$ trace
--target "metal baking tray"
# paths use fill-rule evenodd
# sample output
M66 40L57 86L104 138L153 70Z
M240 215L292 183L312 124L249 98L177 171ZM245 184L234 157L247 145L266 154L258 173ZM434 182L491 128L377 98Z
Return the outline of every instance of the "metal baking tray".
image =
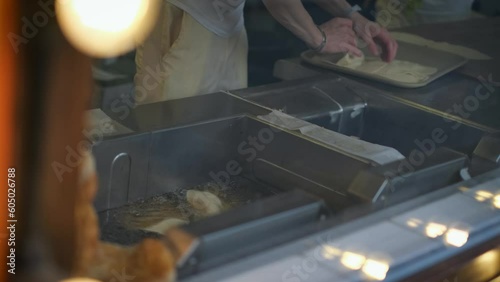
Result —
M405 88L416 88L425 86L442 76L458 68L466 63L467 59L457 55L441 51L424 46L420 46L408 43L398 41L399 48L395 59L417 63L426 66L437 68L437 72L432 75L425 81L417 83L406 83L394 80L374 74L365 73L352 69L334 64L324 62L325 59L332 62L337 62L346 54L342 53L330 54L325 55L323 54L319 55L315 52L311 50L303 52L301 55L302 60L310 64L323 68L356 76L383 83ZM370 54L368 50L362 49L365 55Z

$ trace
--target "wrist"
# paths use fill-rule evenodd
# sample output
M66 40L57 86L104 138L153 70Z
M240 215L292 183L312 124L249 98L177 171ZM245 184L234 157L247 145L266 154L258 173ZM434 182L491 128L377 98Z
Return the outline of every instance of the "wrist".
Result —
M321 45L323 38L322 34L320 30L314 26L314 30L312 30L306 35L308 35L305 39L304 37L304 41L308 47L313 49Z
M355 33L359 35L359 32L362 32L366 27L365 28L366 23L368 20L362 15L358 12L354 12L351 16L350 19L352 20L353 24L353 29L355 32Z
M322 30L320 26L316 26L316 32L313 33L312 41L309 43L308 44L309 48L317 52L321 52L324 47L325 47L327 38L326 37L326 33Z
M357 11L355 12L354 12L350 15L350 19L354 21L355 21L359 20L364 19L364 16L362 15Z

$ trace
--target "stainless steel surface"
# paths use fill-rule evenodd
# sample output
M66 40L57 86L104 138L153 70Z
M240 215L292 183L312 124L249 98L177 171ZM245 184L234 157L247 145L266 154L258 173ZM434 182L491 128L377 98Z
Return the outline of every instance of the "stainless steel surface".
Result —
M353 91L344 85L337 83L332 83L335 79L313 79L304 81L290 81L286 83L280 83L267 85L253 88L231 91L234 94L272 109L279 110L296 117L350 136L358 136L362 128L362 124L366 103L362 98Z
M279 127L299 133L315 141L326 145L355 158L361 159L373 164L382 165L404 159L404 156L402 155L395 149L371 143L323 128L306 121L296 118L279 111L273 111L272 113L262 116L258 116L258 118Z
M250 117L237 117L214 121L109 140L96 144L92 150L96 158L99 180L99 189L95 202L98 212L121 206L136 200L212 181L220 182L229 184L233 176L241 176L254 182L263 180L259 174L260 170L256 169L264 160L266 164L278 167L284 171L294 173L288 177L286 172L283 179L275 180L267 178L267 188L279 191L301 188L313 194L320 194L326 202L336 209L344 208L351 204L346 194L347 189L359 170L371 166L368 162L353 158L343 153L309 141L305 137L279 129ZM285 179L295 179L296 175L321 185L311 191ZM278 183L290 183L292 186L284 186ZM272 188L269 184L277 185Z
M393 95L374 87L345 78L327 75L307 79L283 82L256 89L254 94L251 89L232 92L236 94L265 106L273 105L273 108L284 109L285 113L304 119L310 122L334 131L359 138L368 142L394 148L408 158L414 151L418 155L420 151L427 154L442 146L470 155L474 150L483 135L498 131L491 127L435 109L436 105L443 108L446 97L453 104L456 100L449 96L441 97L437 93L433 97L440 98L426 100L427 95ZM303 110L301 101L313 96L320 89L325 102L332 101L331 108L337 117L330 120L317 118L299 114ZM485 115L500 115L500 106L494 103L478 108L474 115L486 119ZM409 98L435 103L433 107L412 101ZM344 123L344 127L339 127L338 123L339 119ZM498 122L489 118L488 123ZM338 111L339 108L346 108L346 111ZM345 98L347 96L355 97L350 100ZM499 111L494 111L495 107L499 107ZM349 109L358 108L357 112ZM442 90L447 89L443 85Z
M117 103L109 109L103 110L114 120L133 130L135 133L150 132L154 130L170 128L210 120L235 116L247 113L258 114L264 114L270 111L251 103L246 102L225 93L219 92L216 93L174 100L137 106L123 102Z
M215 269L187 278L186 282L211 281L246 281L255 277L263 281L301 281L305 276L311 281L366 281L367 277L361 269L355 270L350 269L343 264L341 258L345 251L354 252L363 255L364 259L373 259L387 263L389 268L384 281L439 281L440 272L436 272L438 267L452 268L456 265L465 263L489 250L497 248L500 238L500 210L493 210L489 204L475 201L460 191L459 187L489 187L497 183L500 171L496 170L472 180L460 183L430 194L415 198L385 209L377 209L346 222L341 220L331 220L302 228L309 229L310 235L302 239L271 249L265 253L253 255ZM446 218L445 224L450 224L449 227L458 227L452 223L465 222L470 224L471 231L463 247L450 247L443 238L430 238L420 230L424 226L411 227L402 218L410 219L422 219L423 224L427 224L426 219ZM486 279L493 279L500 270L500 267L487 258L480 267L494 268ZM333 258L324 257L324 246L329 246L341 253L333 253ZM418 273L418 280L410 279ZM461 259L453 261L457 256Z
M276 75L283 80L294 80L304 78L310 78L325 75L331 79L342 79L363 88L367 91L379 93L391 96L397 99L405 100L419 107L423 107L441 112L441 114L476 123L491 128L490 131L500 131L500 98L496 94L500 89L500 85L497 78L492 76L485 76L479 79L473 79L469 77L455 73L451 73L444 76L430 84L424 87L415 89L403 89L366 80L347 75L332 74L318 68L311 68L301 63L299 59L279 60L275 67L275 73L279 70L284 70Z
M479 51L491 57L491 60L479 60L477 61L471 60L463 67L457 70L459 73L464 74L472 78L476 78L480 76L487 77L491 74L497 81L500 76L500 68L499 70L500 58L499 54L500 48L500 38L498 35L500 32L500 19L497 17L485 17L483 18L477 18L464 21L448 22L429 24L405 28L398 31L416 34L431 40L465 46Z
M352 194L367 202L381 202L386 205L390 204L394 198L394 194L417 195L424 194L437 189L448 186L461 181L461 171L468 167L469 163L466 155L444 148L439 148L419 166L413 169L409 169L407 160L400 161L383 166L370 168L360 171L348 190Z
M473 153L474 157L478 157L486 160L496 164L500 164L500 134L484 136L481 140L476 148Z
M128 115L108 114L136 132L131 135L107 138L93 146L101 186L95 203L100 211L121 206L134 200L190 187L210 181L230 183L230 179L251 188L278 194L277 199L293 189L299 189L324 200L332 214L324 220L308 219L267 237L260 233L255 238L257 243L250 247L260 251L236 257L217 265L206 265L199 274L190 272L185 281L234 281L259 278L263 281L288 280L301 277L293 274L294 264L308 260L312 251L326 241L359 244L356 237L380 243L366 245L366 252L386 252L394 257L388 277L388 281L396 281L427 269L499 238L498 226L479 225L480 232L471 233L467 244L462 248L451 249L438 240L432 240L391 220L394 216L436 203L445 198L461 192L456 188L464 186L472 187L498 177L498 164L494 163L496 143L485 139L500 132L498 95L491 95L466 117L453 112L453 105L467 101L481 82L456 74L449 74L425 87L418 89L403 89L330 74L318 77L235 91L230 94L220 93L142 106L131 110ZM299 131L280 129L255 117L270 114L271 109L278 109L290 115L355 138L396 149L406 157L402 160L379 166L307 137ZM360 271L345 271L337 261L317 264L317 272L306 273L311 281L330 281L334 276L344 281L358 281L363 277ZM223 214L225 219L211 223L222 226L239 217L251 225L251 216L259 214L259 203L269 202L286 212L291 210L270 198L242 207L242 214ZM224 229L253 232L266 221L266 217L254 229L226 226L214 233L224 234ZM404 244L381 244L390 237L395 240L411 233ZM293 214L287 214L280 223L295 222ZM460 178L467 177L467 169L474 178L463 183ZM235 248L243 251L245 242L241 241ZM432 255L422 251L433 249ZM201 259L210 262L210 255ZM478 206L472 203L471 212ZM498 220L495 212L492 220ZM198 224L207 225L210 220ZM398 177L405 179L397 183Z
M199 272L211 269L233 261L244 256L250 255L274 246L276 237L281 237L280 244L284 243L295 236L288 236L295 229L310 223L316 222L324 213L321 200L298 190L273 197L236 209L229 213L224 213L181 228L199 239L199 243L193 253L184 264L180 265L179 274L180 278Z
M455 55L423 46L419 46L403 42L398 42L399 48L395 60L405 61L419 64L428 67L436 68L436 72L423 81L415 83L402 82L378 75L359 71L355 69L339 66L335 64L343 57L343 54L319 55L315 52L310 50L301 54L302 60L315 66L342 73L345 73L392 85L405 88L418 88L426 85L446 74L458 68L467 62L465 58ZM363 50L365 54L369 54L369 50Z

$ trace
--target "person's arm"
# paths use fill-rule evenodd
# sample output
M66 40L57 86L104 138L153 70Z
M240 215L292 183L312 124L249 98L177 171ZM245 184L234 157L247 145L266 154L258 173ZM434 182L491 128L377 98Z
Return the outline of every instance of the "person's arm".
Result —
M312 48L316 48L322 44L323 36L321 32L315 24L313 20L302 4L301 0L262 0L266 7L274 18L308 45ZM356 46L356 38L352 28L352 21L348 19L342 19L334 19L320 26L326 36L326 43L321 52L328 53L333 53L342 52L351 53L358 56L362 55L361 51Z
M371 53L378 56L380 55L382 59L389 62L393 60L396 55L398 47L397 42L392 38L387 30L378 24L367 19L358 12L355 12L350 15L350 18L353 22L353 27L357 35L365 41ZM331 14L338 17L346 17L348 12L351 8L351 6L346 0L314 0L315 3ZM382 54L380 54L376 42L382 47Z

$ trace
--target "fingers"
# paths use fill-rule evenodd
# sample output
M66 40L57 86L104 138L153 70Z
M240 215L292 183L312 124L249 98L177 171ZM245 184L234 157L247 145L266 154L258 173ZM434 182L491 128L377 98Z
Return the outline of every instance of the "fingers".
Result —
M344 39L348 42L354 46L357 46L357 42L356 35L352 28L350 28L346 26L343 27L338 29L339 34L342 34Z
M341 31L343 35L342 38L341 42L342 42L348 46L349 46L349 50L358 50L353 54L357 54L361 55L362 53L357 47L357 38L354 32L351 28L345 27L344 27L339 31ZM342 50L343 52L347 52L346 50Z
M360 50L355 46L348 44L344 42L340 44L340 51L346 53L352 54L358 57L361 57L363 54L361 50Z
M321 27L326 30L337 30L341 28L347 28L352 30L353 24L352 20L343 18L335 18L333 19L328 21L322 24Z
M371 36L369 36L366 34L362 34L361 37L365 42L367 45L370 52L371 53L376 56L380 56L379 51L377 47L377 45L374 41Z
M376 38L378 42L379 42L383 49L382 59L387 62L391 62L395 57L397 52L398 46L397 42L393 39L387 31L383 30Z
M387 62L391 62L395 57L397 53L398 46L396 41L392 40L391 40L389 44L387 46L385 51L384 49L384 55L382 59Z
M376 23L372 22L366 20L366 21L357 22L354 26L354 29L367 45L370 52L371 53L376 56L381 56L382 59L387 62L391 62L396 56L398 47L397 42L392 38L387 30ZM382 53L381 55L376 43L382 47Z
M345 26L350 28L351 30L353 25L353 24L352 20L344 18L335 18L331 21L334 23L338 25L339 26Z
M376 56L379 56L380 54L376 44L373 39L380 31L380 27L376 24L372 22L366 21L367 22L363 25L355 25L355 30L356 32L367 45L370 52L371 53Z
M356 37L350 37L347 41L349 44L355 47L357 47L357 41Z

